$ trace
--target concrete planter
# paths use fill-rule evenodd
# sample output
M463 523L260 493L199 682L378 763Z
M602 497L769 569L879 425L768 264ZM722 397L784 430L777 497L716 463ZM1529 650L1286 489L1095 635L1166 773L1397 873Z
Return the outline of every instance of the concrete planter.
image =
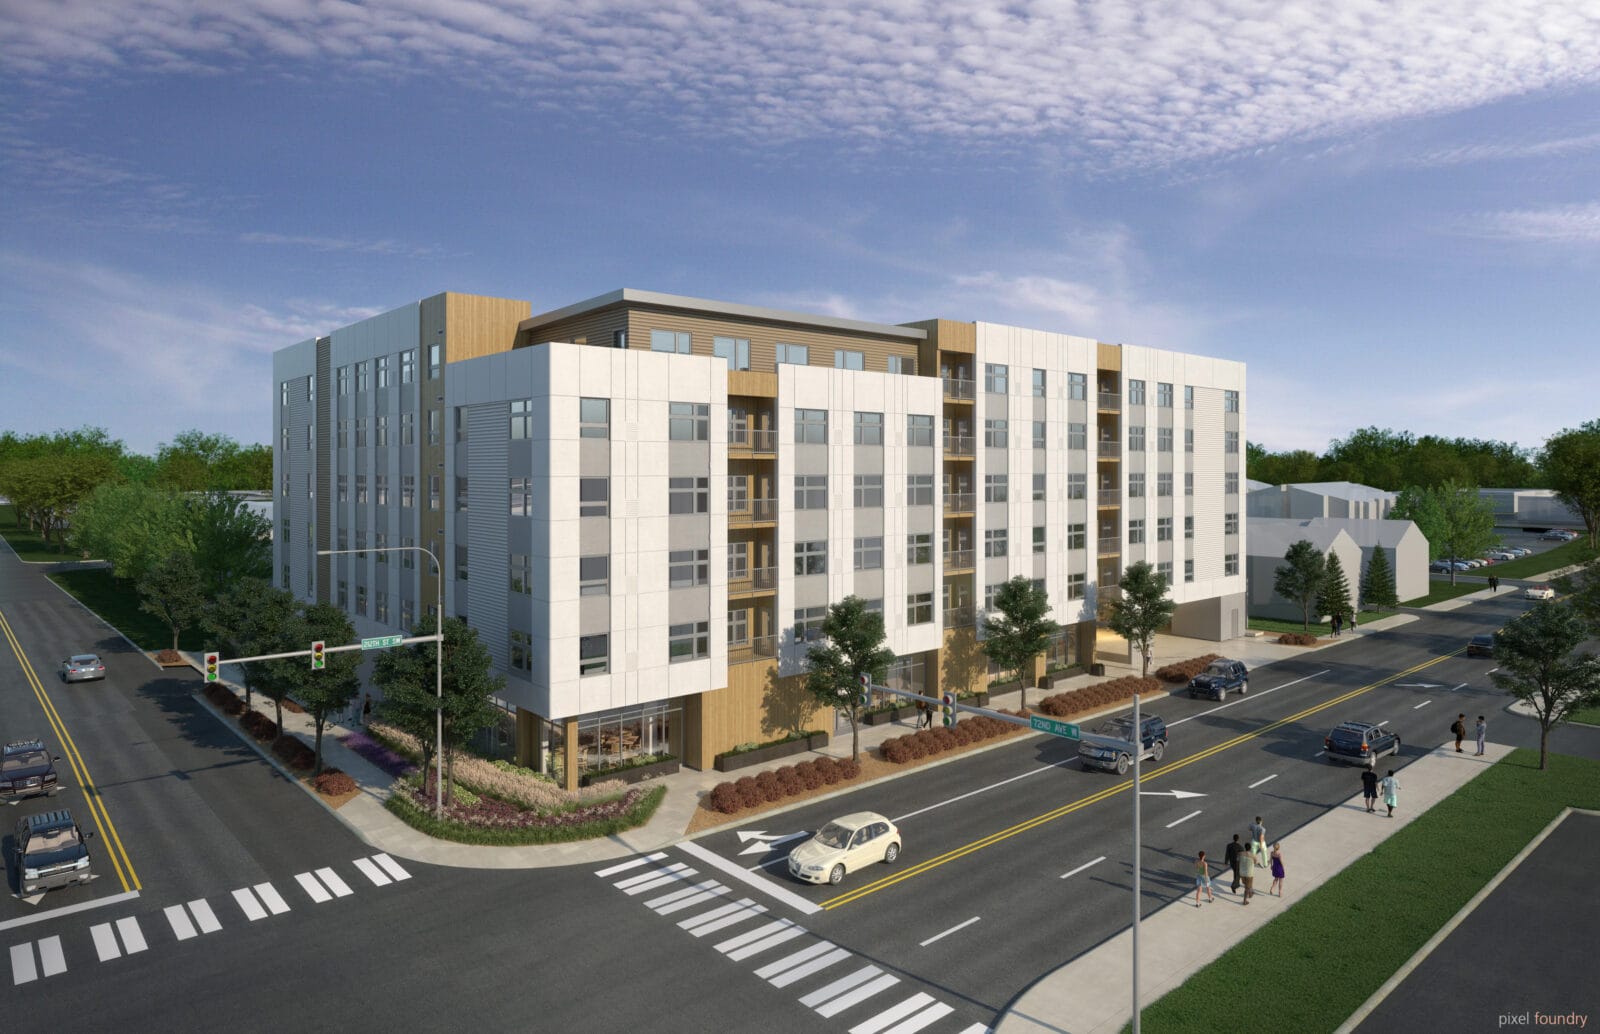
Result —
M821 749L828 745L829 737L826 732L816 732L809 736L741 753L717 755L713 764L718 771L727 772L768 763L798 754Z
M863 724L871 726L891 723L897 720L914 716L918 713L916 706L913 704L900 706L884 710L865 713L862 717Z
M580 786L588 786L596 783L619 780L627 784L632 784L663 776L674 774L680 771L681 763L679 759L673 758L651 764L608 771L597 771L580 776Z

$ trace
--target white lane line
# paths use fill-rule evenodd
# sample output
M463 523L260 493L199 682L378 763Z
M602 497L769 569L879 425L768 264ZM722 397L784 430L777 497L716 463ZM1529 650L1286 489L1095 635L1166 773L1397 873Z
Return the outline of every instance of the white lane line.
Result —
M1253 789L1262 785L1265 783L1277 778L1277 774L1272 774L1254 783L1248 785L1247 789Z
M793 892L751 874L742 867L693 842L684 842L676 845L678 849L700 860L705 864L721 871L735 879L759 890L770 897L806 915L814 914L821 911L821 907Z
M11 946L10 951L14 985L20 985L37 979L37 974L34 957L32 941L23 944Z
M667 916L688 908L730 893L730 888L715 881L708 881L705 890L692 896L656 909L657 914Z
M308 895L312 898L315 903L323 903L330 900L332 896L327 892L311 873L305 873L297 874L296 879Z
M178 940L183 941L197 936L197 932L182 905L175 905L164 908L164 913L172 929Z
M1168 723L1169 728L1193 720L1210 715L1223 710L1240 705L1278 691L1321 676L1329 673L1330 669L1325 669L1318 672L1251 695L1242 696L1231 702L1220 704L1214 708Z
M396 882L411 878L411 874L403 868L386 853L381 853L372 857Z
M749 908L697 926L688 931L695 937L703 937L717 931L744 921L755 916L767 912L766 906L754 905Z
M919 947L925 947L943 938L964 928L980 921L981 916L975 916L959 924L933 936L919 943Z
M923 992L919 992L913 996L851 1028L848 1034L877 1034L893 1024L934 1001L933 997Z
M884 1032L882 1034L915 1034L919 1031L954 1011L953 1006L940 1002L935 1002L932 1006Z
M223 928L206 900L202 899L197 899L188 903L188 910L192 913L201 933L214 933Z
M1448 691L1455 692L1459 690L1467 687L1468 683L1463 683L1453 687Z
M728 958L735 960L741 960L761 953L780 944L784 943L806 932L804 928L796 926L792 926L770 936L727 953Z
M799 999L800 1004L810 1007L815 1007L883 972L877 967L870 964L861 969L837 980Z
M627 861L596 872L596 876L603 878L638 867L653 861L658 861L666 857L666 852L657 852L652 854Z
M275 889L270 882L262 882L253 888L262 901L274 916L290 910L288 905Z
M120 957L121 952L111 925L109 922L92 926L91 931L99 961L104 962Z
M140 891L129 891L72 905L49 909L45 911L0 922L0 931L41 922L53 921L67 915L93 909L106 907L134 900L140 897Z
M768 964L755 971L755 975L762 979L767 979L795 966L827 953L836 947L831 942L820 941Z
M1484 674L1492 674L1498 671L1498 667L1487 670L1489 671Z
M1065 879L1084 871L1100 862L1105 860L1106 856L1099 856L1093 860L1063 874L1058 878Z
M1326 750L1320 750L1313 755L1314 758L1323 756L1326 754Z
M835 964L850 957L850 952L842 948L838 948L819 958L808 962L770 979L771 984L777 988L782 988L830 967Z
M325 867L315 870L315 874L333 893L337 897L349 896L354 892L331 867Z
M753 899L743 898L738 901L725 905L706 913L699 914L679 922L678 925L681 929L690 930L698 926L730 914L749 909L764 911L765 909L754 905Z
M1426 700L1412 707L1414 711L1426 706L1432 702L1431 700Z
M769 935L775 932L796 925L790 920L785 918L775 920L752 931L745 932L715 945L716 950L725 954L732 950Z
M1172 822L1166 824L1165 828L1170 829L1201 814L1203 810L1196 810Z
M825 1018L829 1018L869 998L899 982L899 978L891 974L884 974L871 982L820 1007L816 1011Z
M57 934L43 939L38 942L42 973L46 977L53 976L66 971L66 966L60 938Z
M242 888L232 891L233 897L246 915L248 920L252 922L265 918L268 913L257 900L249 888Z
M632 876L614 883L614 887L626 891L633 887L660 879L664 875L669 875L681 872L688 868L686 864L681 862L675 862L668 866L656 868L649 872L643 874Z
M393 882L390 877L375 864L367 858L357 858L352 863L376 886L384 886Z
M127 954L132 954L145 951L148 946L141 929L135 917L129 916L116 921L116 928L121 937L123 947Z

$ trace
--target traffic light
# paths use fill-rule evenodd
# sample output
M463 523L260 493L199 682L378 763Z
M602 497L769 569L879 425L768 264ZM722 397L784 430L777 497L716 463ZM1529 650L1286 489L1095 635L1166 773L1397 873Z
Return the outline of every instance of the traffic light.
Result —
M946 693L942 695L943 707L943 724L947 727L953 726L956 722L955 703L954 695L950 693Z
M857 677L861 687L858 700L859 706L866 707L870 705L870 700L871 682L869 673L862 673Z
M216 652L206 652L204 656L204 682L211 683L219 681L220 654Z
M324 641L314 641L311 645L311 666L313 670L321 670L325 668L325 645Z

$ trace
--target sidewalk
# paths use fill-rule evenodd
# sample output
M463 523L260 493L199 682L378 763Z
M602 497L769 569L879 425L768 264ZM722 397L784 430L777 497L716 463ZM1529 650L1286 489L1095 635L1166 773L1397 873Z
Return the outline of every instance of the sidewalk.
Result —
M1285 857L1291 860L1288 897L1270 897L1258 892L1247 909L1238 896L1218 892L1216 902L1195 910L1189 890L1141 922L1140 1003L1148 1007L1309 893L1509 753L1511 747L1488 743L1484 757L1455 753L1452 740L1405 767L1401 805L1393 819L1367 814L1359 794L1283 839ZM1132 1019L1131 929L1040 978L1011 1005L993 1029L999 1034L1114 1034Z

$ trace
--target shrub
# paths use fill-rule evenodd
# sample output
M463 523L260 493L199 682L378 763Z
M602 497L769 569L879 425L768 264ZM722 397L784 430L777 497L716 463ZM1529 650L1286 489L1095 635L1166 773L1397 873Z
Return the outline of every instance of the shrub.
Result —
M1207 654L1199 657L1166 665L1157 669L1155 676L1162 681L1177 683L1187 683L1202 671L1214 660L1219 659L1219 655Z
M930 729L887 739L878 747L880 756L890 763L901 764L999 736L1021 731L1020 727L986 716L976 716L959 721L954 727ZM1023 717L1023 712L1002 712Z
M1278 643L1285 645L1309 646L1314 645L1318 642L1318 636L1305 633L1286 633L1278 636Z
M358 789L358 785L353 778L337 768L328 768L313 779L313 784L319 793L328 796L338 796L351 793Z
M713 787L709 794L707 799L709 807L714 811L725 814L731 814L740 810L739 796L732 782L722 782Z
M742 809L755 808L764 803L764 796L757 783L753 777L746 776L737 780L734 785Z
M177 651L169 648L160 650L155 656L155 660L160 664L165 665L176 665L185 663L183 656Z
M823 756L813 760L813 763L824 785L832 785L840 781L841 777L838 761L830 756Z
M315 753L311 748L294 736L283 735L274 741L271 749L274 754L295 770L304 771L314 768L316 761Z
M241 726L257 741L266 742L274 740L280 734L276 723L270 718L260 712L252 710L243 714L240 719Z
M425 790L400 782L386 800L386 808L413 827L431 836L469 844L508 845L567 842L615 835L648 822L667 791L665 786L637 787L607 799L585 803L580 807L551 815L523 809L486 797L473 807L465 807L458 801L445 804L443 820L433 818L432 783Z
M838 761L837 765L841 779L846 781L855 779L860 775L860 766L859 762L852 758Z
M775 803L786 796L774 771L761 771L754 778L755 782L764 803Z
M824 785L822 777L813 761L806 761L798 764L794 767L803 789L809 791L817 789Z
M624 790L625 785L617 780L607 780L570 792L563 789L553 781L527 769L505 763L496 763L465 753L457 755L454 764L454 774L457 786L465 786L479 794L544 813L554 813L569 810L585 802L614 797ZM398 729L380 722L369 722L365 730L372 739L400 756L419 762L422 756L421 744L413 737Z
M793 796L806 789L795 767L790 764L777 769L777 777L779 785L785 796Z

